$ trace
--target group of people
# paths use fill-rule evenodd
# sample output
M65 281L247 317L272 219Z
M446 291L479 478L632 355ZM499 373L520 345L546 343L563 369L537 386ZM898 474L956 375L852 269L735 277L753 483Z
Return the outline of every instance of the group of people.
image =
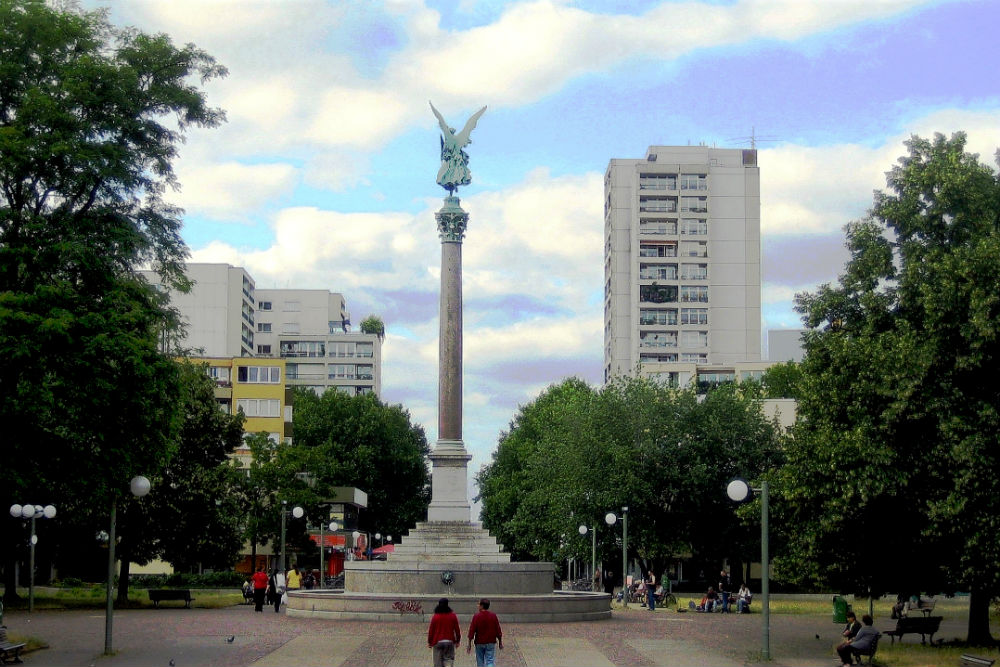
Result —
M456 647L461 644L461 630L457 616L450 607L448 598L441 598L434 611L427 634L428 647L432 650L433 667L450 667L454 664ZM473 617L469 627L467 653L471 653L474 645L476 655L477 667L494 667L496 650L503 648L502 629L495 613L490 611L490 599L479 599L477 612Z
M846 613L847 624L842 634L844 640L835 648L844 667L850 667L854 663L854 658L871 650L872 645L879 633L873 626L873 618L867 614L862 616L863 624L859 623L854 612L850 611Z
M731 609L732 594L731 589L731 578L727 570L721 570L717 589L710 586L700 602L696 607L696 611L707 612L719 611L723 613L729 613ZM736 594L736 601L737 613L748 613L752 599L752 595L744 581Z
M274 606L275 612L279 612L281 604L287 604L287 592L303 588L310 589L314 587L316 579L311 571L306 571L304 575L296 566L284 573L275 567L269 576L261 565L254 574L245 582L243 587L244 597L254 602L256 612L262 612L265 604Z

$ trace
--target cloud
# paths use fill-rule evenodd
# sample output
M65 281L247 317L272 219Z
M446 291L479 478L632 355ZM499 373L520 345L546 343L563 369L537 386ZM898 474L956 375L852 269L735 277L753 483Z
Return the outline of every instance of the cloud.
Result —
M292 165L279 163L271 164L246 165L235 162L213 163L193 163L189 161L180 164L176 173L183 187L179 192L170 194L168 198L185 209L189 215L203 215L219 219L238 220L292 191L297 181L297 171Z

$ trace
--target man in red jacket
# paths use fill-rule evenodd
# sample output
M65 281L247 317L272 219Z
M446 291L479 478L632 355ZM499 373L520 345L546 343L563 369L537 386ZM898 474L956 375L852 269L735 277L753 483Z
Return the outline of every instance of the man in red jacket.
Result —
M495 650L503 648L502 639L502 630L498 618L495 613L489 611L490 603L488 599L484 598L479 601L478 607L479 611L474 615L469 628L467 653L470 653L475 642L477 667L495 667Z

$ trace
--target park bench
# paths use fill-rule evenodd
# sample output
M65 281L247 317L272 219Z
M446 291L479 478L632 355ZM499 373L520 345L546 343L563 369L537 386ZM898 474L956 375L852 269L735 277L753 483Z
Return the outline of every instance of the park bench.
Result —
M913 611L920 611L925 617L930 615L936 604L936 598L924 599L922 598L917 601L908 601L906 607L907 613Z
M0 626L0 663L7 664L9 661L13 663L20 663L24 662L20 658L20 652L26 644L23 642L17 643L9 641L6 626Z
M874 657L877 651L878 643L882 633L878 633L873 638L870 647L866 649L854 650L854 654L858 659L858 664L864 664L863 657L868 656L868 664L872 665L874 661Z
M150 589L148 592L150 600L154 603L154 607L158 607L160 602L166 600L176 600L185 602L185 608L190 608L193 600L190 590L186 589Z
M943 617L939 616L935 617L927 616L929 617L905 617L898 619L896 629L884 632L892 638L892 643L894 643L896 637L902 638L903 634L921 634L921 642L925 643L926 635L930 635L931 643L933 643L933 636L939 629L941 621Z
M970 654L961 654L959 662L959 667L990 667L995 663L995 659L986 658L984 657L974 656Z

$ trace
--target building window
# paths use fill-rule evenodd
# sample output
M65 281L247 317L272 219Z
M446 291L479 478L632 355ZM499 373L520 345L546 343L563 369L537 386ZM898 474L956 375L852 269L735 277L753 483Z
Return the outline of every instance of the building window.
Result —
M699 219L685 218L681 220L680 231L681 235L707 235L707 231L708 225L707 220Z
M349 378L354 379L356 366L352 364L330 364L328 368L328 379Z
M358 342L356 345L356 354L358 357L371 358L373 357L373 343L369 342Z
M284 311L289 312L298 312L301 306L299 301L293 301L285 301L283 307Z
M660 213L665 212L676 212L677 208L677 203L676 198L658 197L640 197L639 206L640 212L656 212Z
M708 346L708 333L705 331L683 331L681 334L681 343L682 347L691 348L699 348Z
M690 363L707 363L707 354L703 353L681 353L681 362Z
M266 417L268 418L281 416L280 403L279 399L237 399L237 409L243 412L246 417Z
M238 366L238 382L250 384L275 384L280 383L280 368L275 366L265 366L261 367L253 366Z
M356 374L357 379L366 380L373 380L374 378L372 365L358 365L357 368Z
M673 363L677 361L677 353L641 353L639 357L640 362L667 363Z
M707 242L701 241L682 241L680 244L680 256L685 257L707 257Z
M322 357L326 355L325 348L325 344L321 341L282 341L280 351L281 357Z
M360 396L365 395L372 394L374 390L370 387L362 386L358 386L356 389L356 395Z
M644 243L640 245L639 257L673 257L677 256L677 247L675 243L666 243L660 244L648 243Z
M685 280L706 280L708 277L708 271L707 264L688 264L686 263L681 265L681 278Z
M257 332L266 333L270 333L272 330L272 323L257 322Z
M677 235L677 220L671 220L640 219L639 234L642 235L656 234L665 235Z
M286 365L286 376L288 380L298 379L298 364L290 363Z
M708 303L708 286L697 286L685 285L680 287L680 302L695 302Z
M295 322L286 322L282 324L282 334L296 334L300 333L300 327L299 323Z
M676 332L644 332L640 334L640 347L647 348L661 348L668 347L672 348L677 347L677 337Z
M681 212L701 212L703 213L708 211L707 201L707 197L681 197L681 201L680 208Z
M639 181L639 186L640 190L676 190L676 175L670 174L640 174Z
M707 190L707 179L706 175L694 174L682 174L680 180L681 181L680 186L681 190Z
M708 325L708 309L702 308L680 308L680 323L683 325Z
M641 302L658 303L668 303L677 301L678 290L677 286L655 285L640 285L639 289L640 293L639 298Z
M677 325L677 309L640 309L639 325Z
M666 264L662 265L652 264L640 264L640 269L639 278L645 280L676 280L678 274L676 264Z
M262 301L257 304L260 311L272 311L272 301Z
M329 357L355 357L355 343L351 342L330 342L328 345Z
M258 344L257 347L257 353L263 355L271 355L271 345L262 345Z
M206 370L208 376L218 382L219 381L227 382L230 378L230 368L217 366L209 366Z
M254 335L252 330L245 324L241 323L241 340L245 346L252 349L254 344Z

